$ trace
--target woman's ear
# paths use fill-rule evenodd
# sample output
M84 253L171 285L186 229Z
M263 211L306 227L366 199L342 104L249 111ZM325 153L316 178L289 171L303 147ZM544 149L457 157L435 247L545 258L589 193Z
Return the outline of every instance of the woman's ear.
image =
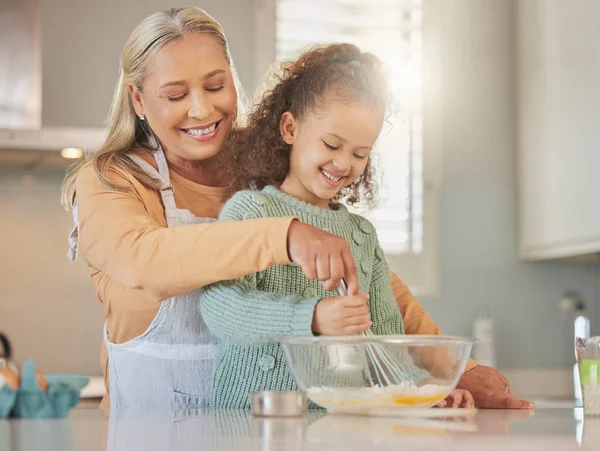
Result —
M280 120L280 132L283 139L286 144L292 145L297 137L298 133L298 125L296 120L293 115L289 112L285 112L282 116Z
M140 91L134 86L130 84L127 86L128 92L132 101L135 110L137 115L139 116L144 114L143 104Z

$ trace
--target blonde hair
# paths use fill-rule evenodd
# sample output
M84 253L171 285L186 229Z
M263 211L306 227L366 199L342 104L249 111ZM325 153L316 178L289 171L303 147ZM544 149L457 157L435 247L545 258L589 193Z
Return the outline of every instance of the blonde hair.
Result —
M147 174L127 157L127 153L136 148L152 150L147 127L137 116L128 91L128 85L135 85L140 91L146 75L148 62L154 55L168 44L182 39L189 33L207 33L216 38L231 69L238 98L237 118L234 122L234 128L242 110L242 100L239 80L233 65L227 42L222 28L219 23L202 9L194 7L171 8L147 17L133 30L122 51L120 61L120 72L107 122L108 133L104 144L95 152L91 153L83 160L68 169L62 187L61 203L68 211L72 207L75 197L75 181L81 167L90 162L99 178L107 187L122 191L126 188L111 183L107 177L108 169L113 168L120 168L133 176L149 189L159 189L159 184L155 179Z

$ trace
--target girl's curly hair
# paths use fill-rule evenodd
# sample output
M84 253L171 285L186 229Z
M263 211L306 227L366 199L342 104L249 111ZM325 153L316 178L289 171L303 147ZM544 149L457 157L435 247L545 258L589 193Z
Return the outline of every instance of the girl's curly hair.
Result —
M249 117L247 129L241 130L232 138L233 153L231 169L233 178L232 191L251 188L260 189L267 185L280 186L289 172L291 146L284 142L280 132L280 120L283 114L289 111L297 119L302 119L307 113L317 111L331 101L363 101L375 109L386 109L389 96L385 77L380 61L373 55L362 51L353 44L333 44L310 48L294 61L284 61L271 77L272 88L265 91L260 102L255 105ZM373 205L376 195L376 185L373 179L371 157L362 175L348 187L341 189L339 198L352 205L362 200Z

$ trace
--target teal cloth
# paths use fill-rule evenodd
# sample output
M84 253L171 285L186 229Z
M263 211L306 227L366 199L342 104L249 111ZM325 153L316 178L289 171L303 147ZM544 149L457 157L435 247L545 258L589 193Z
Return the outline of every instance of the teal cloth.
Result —
M5 387L0 391L0 417L14 416L20 418L57 418L66 417L71 409L79 403L80 397L78 388L60 383L49 384L47 391L41 390L37 383L34 364L30 360L23 363L20 387L16 390L11 390Z
M17 394L17 390L13 390L7 387L9 386L4 386L0 391L0 418L4 418L8 417L13 409L16 400Z
M216 354L211 403L212 408L250 408L249 392L265 390L299 390L287 365L283 350L277 339L292 336L311 336L313 315L316 303L323 298L335 296L337 292L324 290L319 281L306 278L298 264L274 265L266 270L236 280L217 283L204 287L201 303L202 313L207 326L221 341ZM270 185L259 191L242 191L235 194L225 205L220 215L219 220L245 220L257 218L294 216L307 223L342 237L348 241L358 269L360 291L370 294L369 308L373 323L372 330L377 335L404 334L403 321L391 288L390 273L373 225L363 217L351 213L340 203L329 209L319 208L290 196Z

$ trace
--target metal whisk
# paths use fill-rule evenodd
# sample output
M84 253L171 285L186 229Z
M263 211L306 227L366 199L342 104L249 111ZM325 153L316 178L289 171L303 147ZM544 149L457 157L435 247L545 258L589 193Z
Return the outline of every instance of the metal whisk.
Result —
M398 361L400 356L394 356L386 349L385 345L378 343L365 343L363 358L365 362L367 377L371 386L381 386L398 385L404 382L411 381L410 373L414 372L413 364L406 367ZM345 280L342 279L337 289L339 296L347 296L347 286ZM368 337L376 336L370 329L361 333L361 335ZM373 380L369 368L372 368L376 381ZM411 360L407 354L406 359Z

